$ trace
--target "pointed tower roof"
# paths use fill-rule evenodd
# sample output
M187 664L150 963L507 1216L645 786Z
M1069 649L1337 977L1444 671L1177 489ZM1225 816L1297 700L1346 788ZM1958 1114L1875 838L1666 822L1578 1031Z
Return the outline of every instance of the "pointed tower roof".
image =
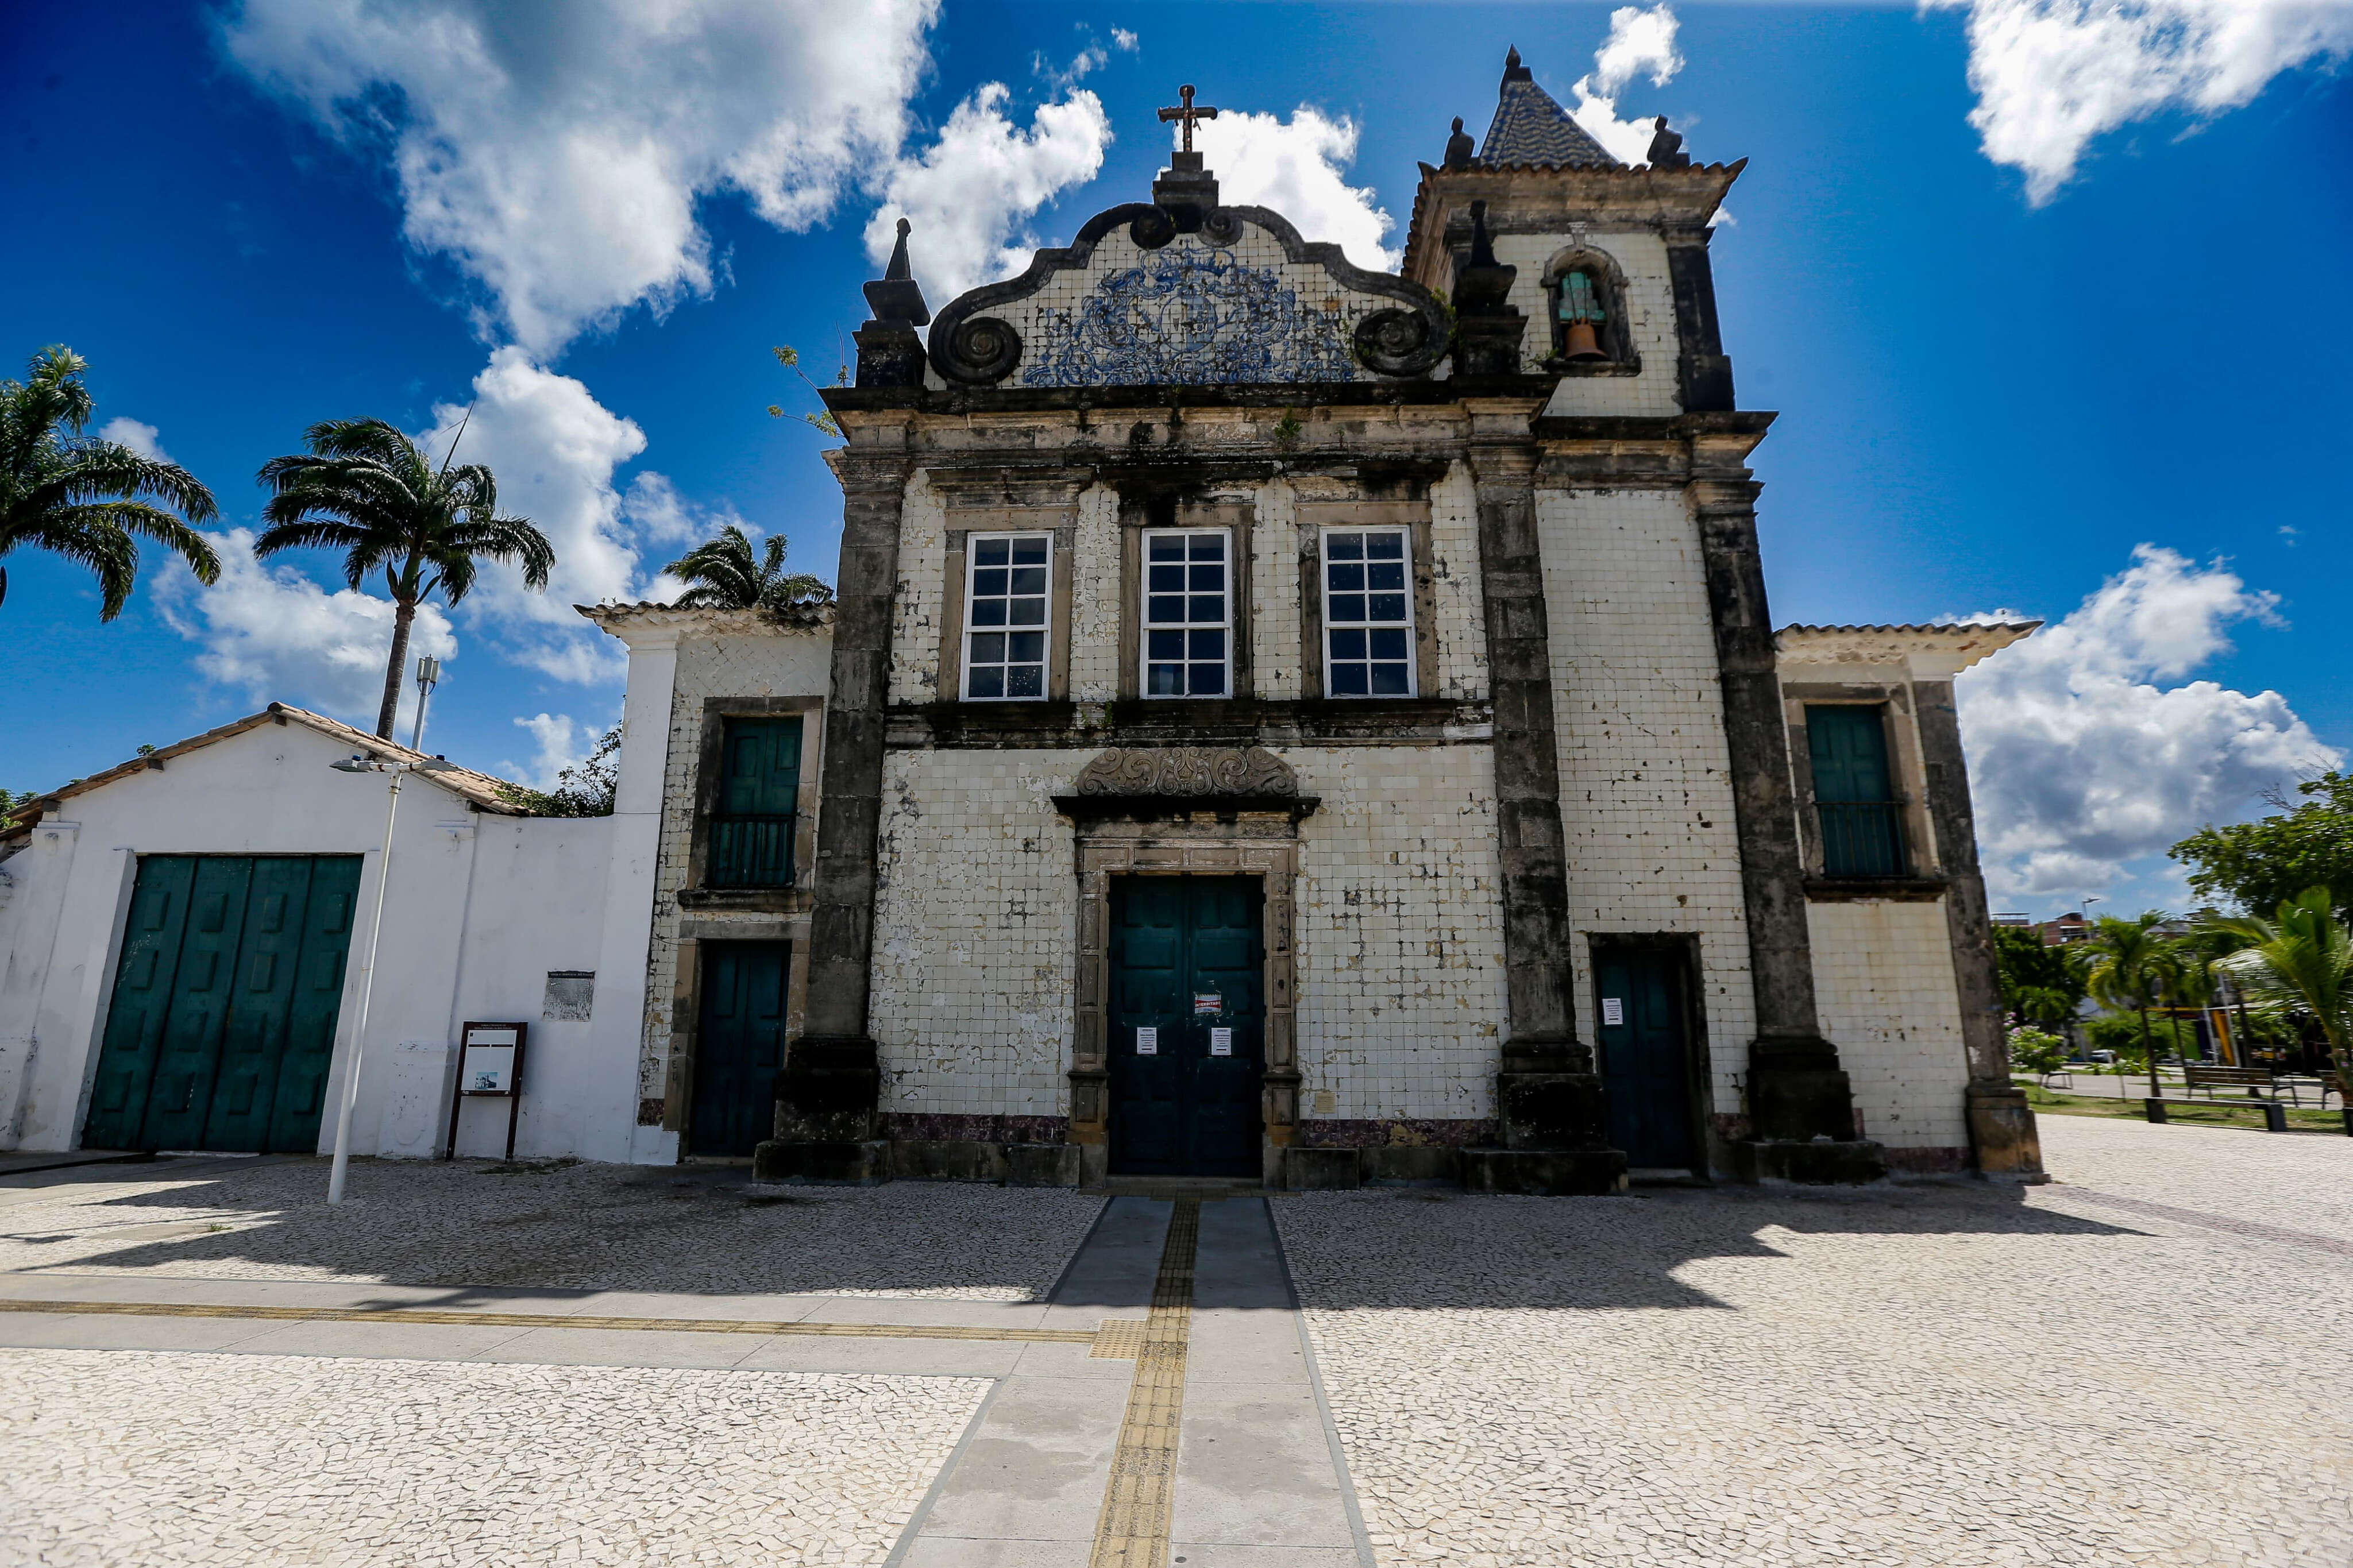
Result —
M1487 167L1531 166L1616 168L1623 166L1572 120L1567 111L1535 82L1514 47L1509 53L1500 89L1499 103L1476 161Z

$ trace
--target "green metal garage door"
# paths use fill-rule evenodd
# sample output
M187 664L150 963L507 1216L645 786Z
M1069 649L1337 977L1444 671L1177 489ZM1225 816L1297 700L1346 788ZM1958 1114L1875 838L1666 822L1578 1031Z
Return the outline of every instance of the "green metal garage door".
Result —
M308 1152L317 1146L361 867L360 857L142 856L82 1143L85 1147Z

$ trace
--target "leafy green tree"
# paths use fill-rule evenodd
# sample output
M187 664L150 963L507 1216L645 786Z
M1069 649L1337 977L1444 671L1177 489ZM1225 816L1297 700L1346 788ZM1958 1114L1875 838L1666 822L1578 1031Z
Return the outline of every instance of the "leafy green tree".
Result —
M2096 956L2087 980L2088 994L2106 1006L2134 1012L2138 1016L2141 1047L2147 1060L2152 1097L2161 1095L2157 1056L2150 1042L2149 1010L2162 1004L2172 960L2168 943L2158 929L2170 918L2162 911L2150 910L2131 920L2110 916L2099 917L2092 944Z
M2066 1064L2066 1047L2064 1042L2056 1035L2033 1027L2021 1027L2010 1031L2007 1041L2013 1068L2040 1074L2057 1072Z
M2297 899L2313 885L2327 886L2339 916L2353 912L2353 773L2332 772L2297 785L2302 803L2274 797L2282 810L2253 822L2205 828L2173 846L2169 856L2188 868L2189 887L2202 897L2223 900L2246 911L2260 912Z
M1993 933L1999 984L2005 1012L2046 1029L2060 1028L2073 1018L2086 993L2086 968L2081 948L2045 944L2038 931L2010 927L1995 927Z
M2268 1010L2300 1015L2319 1027L2341 1081L2353 1085L2353 933L2336 914L2330 888L2316 884L2295 898L2277 903L2273 918L2242 917L2222 923L2248 939L2248 945L2221 963Z
M692 584L677 602L681 608L777 609L830 602L834 591L818 577L805 574L784 574L786 542L783 536L768 536L758 557L744 530L733 524L723 526L718 534L663 568L668 574Z
M19 547L43 548L90 568L100 584L102 622L118 616L133 589L140 558L137 539L146 538L180 553L201 583L215 582L220 566L212 546L188 524L213 521L218 512L210 490L183 468L85 433L94 405L82 379L87 363L62 345L41 349L31 357L25 382L0 381L0 558ZM8 577L0 567L0 600L5 600Z
M519 563L528 587L543 590L555 562L553 547L527 520L499 514L495 478L484 465L451 466L457 441L438 468L411 438L380 419L320 422L306 432L307 453L272 458L259 473L259 481L273 492L261 515L270 525L255 543L259 558L291 548L320 547L343 550L345 582L356 591L369 574L381 568L396 612L376 733L391 737L417 605L438 588L448 605L457 605L474 585L479 558Z
M559 817L596 817L614 814L622 727L617 723L607 731L583 761L559 771L555 790L543 792L515 784L502 784L500 790L506 799L533 816Z

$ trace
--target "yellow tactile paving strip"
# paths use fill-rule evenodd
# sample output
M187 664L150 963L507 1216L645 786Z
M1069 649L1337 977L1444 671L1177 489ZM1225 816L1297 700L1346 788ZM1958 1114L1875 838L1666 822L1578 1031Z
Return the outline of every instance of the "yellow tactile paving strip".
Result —
M1100 1331L999 1328L912 1324L864 1324L506 1313L413 1309L345 1309L207 1304L16 1300L0 1299L0 1312L174 1317L478 1326L531 1329L575 1329L891 1339L897 1338L1088 1344L1096 1357L1124 1360L1135 1355L1135 1320L1106 1320Z
M1165 1568L1168 1550L1199 1226L1200 1199L1176 1198L1148 1316L1141 1326L1140 1351L1090 1559L1091 1568ZM1134 1331L1107 1320L1101 1332L1105 1336L1134 1337Z

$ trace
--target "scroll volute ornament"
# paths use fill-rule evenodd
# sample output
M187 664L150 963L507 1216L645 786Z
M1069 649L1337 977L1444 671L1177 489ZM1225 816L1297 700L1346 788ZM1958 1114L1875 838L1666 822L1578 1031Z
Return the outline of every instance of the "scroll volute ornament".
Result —
M1110 748L1090 762L1078 777L1075 790L1080 796L1296 797L1299 794L1298 777L1289 765L1264 747Z

